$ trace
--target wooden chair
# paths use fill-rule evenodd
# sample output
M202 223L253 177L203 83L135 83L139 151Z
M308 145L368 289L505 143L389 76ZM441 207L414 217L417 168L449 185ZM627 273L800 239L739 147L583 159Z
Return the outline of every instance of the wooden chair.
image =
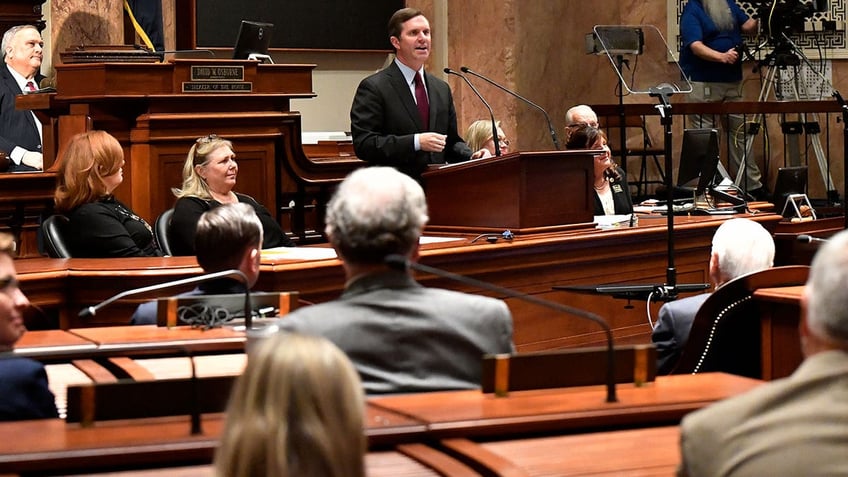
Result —
M680 359L674 370L675 374L720 371L762 379L760 314L753 297L753 292L760 288L804 285L809 273L809 266L785 266L772 268L738 277L724 284L703 303L694 319L688 340L682 351Z
M605 384L607 373L607 347L591 347L553 351L492 355L484 355L482 371L482 392L505 395L510 391ZM652 345L629 345L615 348L616 383L633 382L640 383L653 381L656 376L656 348Z

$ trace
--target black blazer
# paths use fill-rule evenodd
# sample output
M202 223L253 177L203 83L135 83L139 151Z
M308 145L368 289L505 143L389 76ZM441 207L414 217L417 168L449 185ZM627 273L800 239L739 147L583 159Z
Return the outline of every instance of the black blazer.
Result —
M629 214L633 213L633 205L629 187L625 173L619 166L616 169L621 179L617 181L611 181L610 186L613 193L614 213L617 215ZM603 206L596 192L594 194L594 215L606 215L604 211Z
M13 149L18 146L31 151L42 152L42 142L33 116L29 110L15 110L15 97L23 92L9 70L8 65L4 64L0 67L0 150L10 155ZM36 170L26 165L16 165L12 161L9 166L9 171ZM35 78L36 83L40 82L45 76L37 74Z
M355 95L350 114L354 149L357 156L373 165L391 166L417 179L429 164L466 161L473 153L457 132L457 120L451 92L447 83L425 72L424 78L428 93L430 109L430 124L425 126L421 121L414 98L399 67L393 61L388 67L366 78L360 83ZM414 133L435 132L447 135L446 148L438 154L414 150Z

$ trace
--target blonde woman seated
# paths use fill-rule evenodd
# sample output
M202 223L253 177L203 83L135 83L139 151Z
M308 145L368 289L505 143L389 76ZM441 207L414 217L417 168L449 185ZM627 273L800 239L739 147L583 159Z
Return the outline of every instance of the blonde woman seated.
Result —
M182 189L171 189L177 198L169 230L173 255L195 255L194 240L198 221L203 213L221 205L240 202L249 204L253 207L263 226L263 249L284 246L295 246L266 208L250 196L234 192L238 169L232 142L212 134L198 139L191 148L184 163Z
M141 256L163 256L156 242L150 225L113 196L113 192L123 181L124 156L122 147L116 138L104 131L94 130L73 136L63 154L57 180L57 186L54 196L56 212L69 217L66 238L72 256L89 258Z
M472 151L479 151L484 149L488 151L490 155L494 156L496 152L492 132L492 125L491 120L477 120L470 125L465 134L465 139ZM502 155L509 153L509 149L510 143L500 126L500 121L495 122L498 134L499 147Z
M315 476L330 477L364 477L364 455L366 448L364 429L364 396L358 375L346 355L330 342L322 337L289 333L278 333L268 338L250 352L246 370L237 380L230 398L221 443L216 453L214 465L217 477Z
M613 162L605 134L599 129L590 125L580 124L569 128L566 149L571 150L599 150L603 152L595 156L593 186L595 194L595 208L594 215L604 215L629 214L633 212L632 200L624 171Z

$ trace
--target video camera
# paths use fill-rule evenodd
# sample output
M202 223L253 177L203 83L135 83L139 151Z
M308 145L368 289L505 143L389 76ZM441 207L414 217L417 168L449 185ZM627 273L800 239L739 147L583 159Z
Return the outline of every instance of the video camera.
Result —
M771 40L779 42L782 38L782 34L799 33L804 31L805 21L811 18L816 12L824 12L828 10L827 0L753 0L752 5L756 8L761 27Z

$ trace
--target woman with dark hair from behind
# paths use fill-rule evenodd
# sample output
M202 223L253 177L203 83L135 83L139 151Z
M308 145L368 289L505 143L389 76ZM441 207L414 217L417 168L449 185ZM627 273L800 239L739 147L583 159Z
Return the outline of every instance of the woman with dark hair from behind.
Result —
M215 457L215 474L219 477L365 477L364 456L366 449L364 429L364 395L358 374L345 354L323 337L279 332L267 338L250 351L246 370L238 379L233 389L228 406L222 440Z
M590 125L579 124L568 128L566 150L598 150L603 151L596 155L594 160L593 185L595 200L595 208L594 215L632 214L633 206L629 188L624 171L613 162L605 134L599 129Z
M253 207L263 226L263 249L284 246L295 246L268 210L253 198L247 195L234 192L238 170L238 166L232 142L213 134L197 139L190 149L183 167L183 180L181 189L171 189L177 197L169 233L174 255L195 255L194 239L199 218L205 212L223 204L246 203Z
M142 256L162 256L150 225L129 208L114 197L113 192L123 181L124 151L118 140L105 131L93 130L73 136L63 154L57 180L58 184L54 196L55 210L69 218L66 237L72 256L92 258Z

